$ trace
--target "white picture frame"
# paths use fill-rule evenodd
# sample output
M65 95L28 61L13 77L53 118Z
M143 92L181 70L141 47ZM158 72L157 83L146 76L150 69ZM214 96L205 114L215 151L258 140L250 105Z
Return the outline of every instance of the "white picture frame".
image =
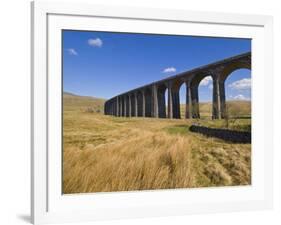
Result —
M99 5L37 1L32 3L32 146L31 152L32 172L31 176L32 180L31 217L34 224L125 218L182 215L193 213L220 212L244 210L267 209L272 208L273 196L273 93L273 74L272 17L268 16L202 12L192 12L181 10L172 10L124 7L111 7ZM256 76L253 80L253 149L253 178L251 186L201 189L189 189L119 193L84 194L63 196L61 190L61 135L60 119L61 113L61 104L59 95L61 94L60 61L61 56L56 50L61 48L59 33L62 29L89 29L114 31L153 32L158 27L157 33L177 34L189 34L207 36L248 37L253 39L252 62L253 72ZM188 26L189 33L186 30L184 26Z

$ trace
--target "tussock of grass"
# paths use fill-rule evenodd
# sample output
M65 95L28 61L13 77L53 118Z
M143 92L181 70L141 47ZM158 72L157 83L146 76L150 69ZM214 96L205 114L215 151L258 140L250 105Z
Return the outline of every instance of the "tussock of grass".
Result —
M189 139L184 138L180 136L172 137L164 133L154 135L149 132L139 131L135 137L126 138L96 147L92 145L86 145L82 151L77 147L67 148L64 152L64 193L90 192L109 191L119 191L138 190L157 189L183 187L191 187L195 186L194 177L191 170L190 150L188 146Z

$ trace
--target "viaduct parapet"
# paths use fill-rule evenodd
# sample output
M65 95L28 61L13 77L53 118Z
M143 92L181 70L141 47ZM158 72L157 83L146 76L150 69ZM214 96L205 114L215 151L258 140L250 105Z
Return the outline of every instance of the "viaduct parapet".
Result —
M185 118L200 118L198 88L201 81L207 76L211 76L213 81L212 115L212 119L219 119L224 118L226 113L225 90L225 81L230 74L235 70L245 68L251 70L251 51L243 54L238 55L228 58L203 66L172 76L126 92L118 95L105 102L104 109L105 115L128 117L146 117L169 118L181 118L180 111L180 107L179 88L184 84L186 88L186 103ZM166 104L165 93L166 89L168 92L168 102Z

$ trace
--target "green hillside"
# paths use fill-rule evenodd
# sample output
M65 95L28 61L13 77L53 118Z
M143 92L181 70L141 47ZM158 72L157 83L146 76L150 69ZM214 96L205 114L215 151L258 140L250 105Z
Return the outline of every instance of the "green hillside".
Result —
M104 109L104 104L106 100L101 98L97 98L89 96L79 96L71 93L65 92L63 94L63 103L64 111L85 111L99 113L103 113Z

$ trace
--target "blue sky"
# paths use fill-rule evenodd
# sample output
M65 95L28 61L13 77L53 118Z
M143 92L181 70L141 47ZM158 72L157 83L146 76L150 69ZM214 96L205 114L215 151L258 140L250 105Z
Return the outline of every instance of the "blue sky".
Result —
M188 36L162 35L137 34L85 31L69 31L67 30L63 32L63 87L64 91L71 92L79 95L99 97L108 99L118 94L155 81L228 57L246 52L251 50L251 41L247 39L219 38L198 37ZM242 69L232 73L226 81L226 99L250 100L251 78L250 70ZM212 80L207 78L200 83L199 90L199 97L200 101L210 101L212 98ZM180 91L181 103L185 102L185 88L182 86Z

